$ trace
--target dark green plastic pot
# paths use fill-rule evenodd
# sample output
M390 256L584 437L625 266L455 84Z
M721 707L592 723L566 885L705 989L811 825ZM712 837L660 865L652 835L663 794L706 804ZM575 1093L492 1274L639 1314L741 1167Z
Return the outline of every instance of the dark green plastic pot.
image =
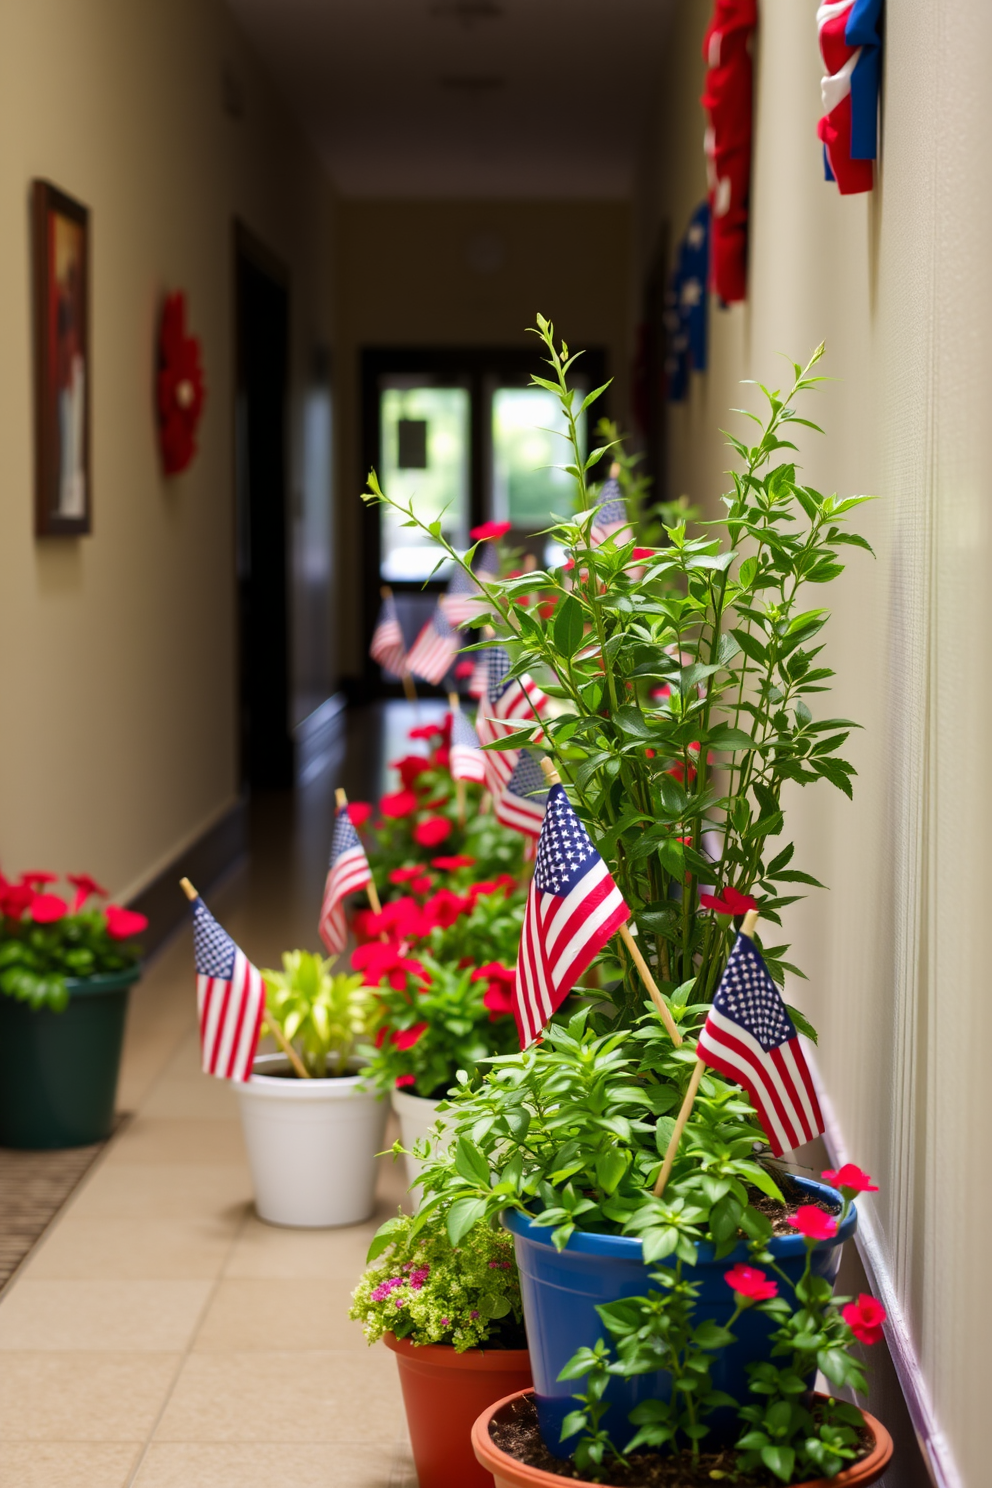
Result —
M51 1149L86 1145L107 1139L112 1127L129 987L140 977L140 965L123 971L84 979L68 979L69 1003L62 1013L47 1008L35 1009L12 997L0 994L0 1145L20 1149Z

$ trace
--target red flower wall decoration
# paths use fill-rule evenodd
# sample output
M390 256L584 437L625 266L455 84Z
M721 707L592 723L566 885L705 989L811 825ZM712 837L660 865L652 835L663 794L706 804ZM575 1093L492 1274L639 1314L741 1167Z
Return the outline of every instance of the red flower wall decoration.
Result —
M188 466L196 452L196 432L203 410L205 392L199 339L186 335L186 296L181 290L168 296L163 311L159 335L157 389L160 443L164 470L167 475L178 474Z

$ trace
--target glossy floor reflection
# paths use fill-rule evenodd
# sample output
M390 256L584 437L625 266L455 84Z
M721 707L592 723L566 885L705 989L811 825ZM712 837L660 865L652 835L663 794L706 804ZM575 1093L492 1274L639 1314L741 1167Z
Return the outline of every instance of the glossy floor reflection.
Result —
M347 1315L348 1301L374 1227L402 1201L404 1179L388 1158L380 1160L377 1216L365 1225L338 1231L294 1231L266 1226L256 1219L234 1093L199 1071L191 938L187 927L158 956L133 995L118 1103L134 1117L100 1159L0 1301L0 1481L8 1488L304 1488L415 1488L394 1361L380 1344L371 1350ZM251 859L210 897L211 906L257 965L277 964L282 949L317 945L316 922L326 864L335 786L342 783L353 798L370 798L385 786L387 761L406 751L405 730L442 710L426 703L418 715L403 703L355 712L335 761L303 791L260 799L252 806Z

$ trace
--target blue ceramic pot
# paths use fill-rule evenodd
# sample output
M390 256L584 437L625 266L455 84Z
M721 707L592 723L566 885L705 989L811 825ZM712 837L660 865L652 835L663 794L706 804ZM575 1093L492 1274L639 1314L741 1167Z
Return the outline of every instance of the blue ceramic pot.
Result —
M591 1346L606 1333L595 1307L654 1290L639 1239L576 1231L561 1253L551 1244L551 1232L518 1211L504 1211L502 1223L514 1235L540 1428L545 1444L555 1456L566 1457L576 1438L563 1445L560 1440L562 1420L575 1405L573 1397L582 1382L557 1380L561 1370L580 1346ZM741 1315L734 1327L737 1342L716 1354L711 1372L712 1385L745 1404L748 1399L746 1365L767 1356L772 1321L752 1308ZM702 1283L697 1316L726 1325L734 1309L732 1290L723 1279L724 1272L739 1262L750 1263L745 1242L717 1261L711 1244L699 1243L691 1279ZM670 1376L663 1372L610 1381L606 1398L613 1403L603 1423L620 1447L634 1433L625 1417L642 1400L668 1397ZM813 1270L833 1283L839 1269L842 1243L856 1233L857 1215L854 1205L836 1237L815 1247ZM769 1244L778 1266L797 1282L805 1264L805 1242L799 1234L773 1238ZM795 1182L813 1197L841 1203L841 1194L823 1184L796 1177ZM672 1265L672 1257L656 1264Z

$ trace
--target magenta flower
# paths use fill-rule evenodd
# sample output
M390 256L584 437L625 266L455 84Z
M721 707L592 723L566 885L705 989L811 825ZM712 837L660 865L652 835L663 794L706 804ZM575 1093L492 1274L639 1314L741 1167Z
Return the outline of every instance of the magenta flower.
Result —
M837 1231L837 1220L816 1205L804 1205L799 1207L791 1222L794 1228L806 1238L815 1241L823 1241L834 1237Z

